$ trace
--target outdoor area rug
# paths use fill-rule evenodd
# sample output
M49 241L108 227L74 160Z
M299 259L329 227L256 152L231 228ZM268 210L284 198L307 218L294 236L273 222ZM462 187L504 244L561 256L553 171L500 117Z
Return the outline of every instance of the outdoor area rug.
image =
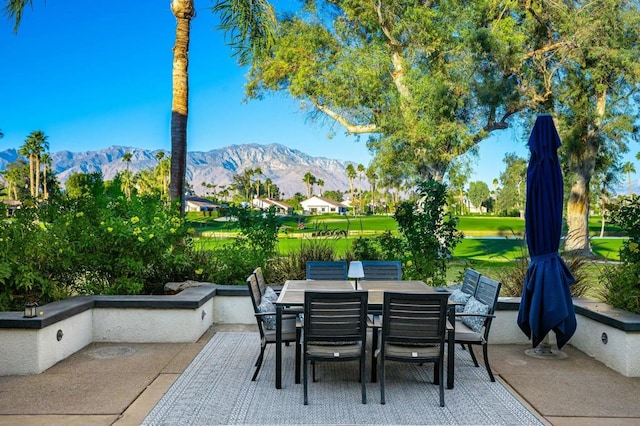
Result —
M454 424L475 425L541 425L540 421L530 412L499 382L490 382L485 369L474 366L468 353L457 347L456 356L455 389L445 391L445 407L439 407L439 387L433 384L433 364L419 364L386 362L386 405L380 405L380 383L370 383L370 365L367 363L367 405L361 404L357 362L321 363L317 365L317 382L312 382L309 368L309 405L303 406L303 384L294 384L295 345L283 346L283 366L282 389L275 389L275 345L268 345L263 365L256 382L250 381L259 351L259 333L218 332L207 344L147 416L143 425L279 424L295 424L442 425Z

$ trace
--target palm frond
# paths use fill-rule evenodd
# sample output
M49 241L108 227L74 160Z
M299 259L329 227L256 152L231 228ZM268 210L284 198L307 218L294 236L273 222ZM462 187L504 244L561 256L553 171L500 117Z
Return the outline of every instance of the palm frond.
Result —
M233 48L233 56L237 56L240 65L247 65L254 59L266 53L273 44L275 37L275 31L277 22L273 8L268 1L262 0L217 0L212 9L213 13L218 14L221 22L218 28L224 30L229 39L228 43Z
M32 0L8 0L8 1L4 8L4 13L10 20L14 20L14 32L17 33L21 21L24 8L28 5L32 7Z

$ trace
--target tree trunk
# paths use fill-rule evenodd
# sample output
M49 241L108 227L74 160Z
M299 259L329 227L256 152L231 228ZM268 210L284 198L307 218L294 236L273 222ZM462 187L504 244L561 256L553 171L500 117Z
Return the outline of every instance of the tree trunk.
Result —
M36 195L35 190L35 155L31 154L29 155L30 183L30 192L31 196L35 198Z
M171 124L171 155L170 178L170 197L171 201L179 203L181 213L184 213L184 203L186 172L187 146L188 91L188 52L190 37L190 21L194 15L194 9L193 0L172 0L171 9L177 20L175 44L173 50L174 55L172 77L173 90Z
M573 183L567 206L567 223L568 231L565 242L565 251L586 255L592 255L588 234L589 202L589 184L590 176L586 176L578 174L575 182Z
M38 155L36 155L35 158L36 161L34 169L35 173L35 195L36 199L39 195L40 189L40 159Z
M43 197L45 200L48 199L47 177L47 164L45 163L43 170Z

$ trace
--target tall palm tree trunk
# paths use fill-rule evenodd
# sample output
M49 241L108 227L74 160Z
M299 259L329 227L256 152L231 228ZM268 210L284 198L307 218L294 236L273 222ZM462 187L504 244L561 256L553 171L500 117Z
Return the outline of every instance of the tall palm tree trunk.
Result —
M171 156L170 179L170 197L172 201L179 203L181 213L184 213L184 199L186 172L187 146L188 91L188 52L190 37L190 22L195 14L193 0L172 0L171 9L177 21L175 44L173 50L174 55L172 76L173 90L171 124Z
M29 156L30 179L30 192L31 196L35 198L36 194L35 189L35 155L31 154Z

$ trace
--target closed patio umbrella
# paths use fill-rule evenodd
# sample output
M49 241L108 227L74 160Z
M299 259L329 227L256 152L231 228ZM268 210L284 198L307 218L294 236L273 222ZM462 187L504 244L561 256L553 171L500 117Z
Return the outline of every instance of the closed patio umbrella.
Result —
M555 332L558 348L562 348L576 331L576 321L570 289L575 280L572 274L558 252L562 228L563 190L563 181L557 151L561 143L551 116L544 114L537 117L528 142L531 155L527 171L527 183L525 217L525 233L531 261L527 271L517 321L520 328L532 341L532 347L537 347L551 330Z

